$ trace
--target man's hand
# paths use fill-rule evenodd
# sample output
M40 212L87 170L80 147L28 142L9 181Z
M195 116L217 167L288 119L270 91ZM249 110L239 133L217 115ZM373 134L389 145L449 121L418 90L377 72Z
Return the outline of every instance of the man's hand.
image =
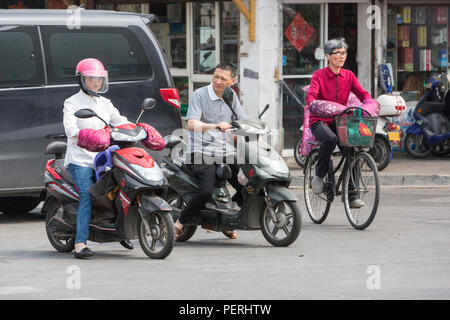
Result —
M217 128L218 126L222 132L225 132L226 130L231 128L231 124L228 122L219 122L221 123L217 124Z

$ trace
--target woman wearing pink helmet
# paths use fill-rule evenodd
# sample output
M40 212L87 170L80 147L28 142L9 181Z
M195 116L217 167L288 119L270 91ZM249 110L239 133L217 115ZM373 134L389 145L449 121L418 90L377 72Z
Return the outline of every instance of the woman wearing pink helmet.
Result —
M104 123L96 117L85 119L75 117L74 113L80 109L87 108L92 109L103 119L108 123L114 126L129 123L126 117L121 116L119 112L113 105L110 100L99 95L107 92L108 88L108 74L103 65L98 59L88 58L79 62L76 67L76 78L81 90L77 93L64 101L63 118L63 122L68 142L64 165L68 168L75 184L79 192L80 200L77 215L77 228L75 242L75 249L74 253L75 257L81 259L91 257L93 254L86 245L89 234L89 225L92 205L90 195L88 191L93 184L94 170L94 159L97 153L89 151L77 145L78 136L81 129L104 129ZM132 250L132 244L129 242L123 245Z

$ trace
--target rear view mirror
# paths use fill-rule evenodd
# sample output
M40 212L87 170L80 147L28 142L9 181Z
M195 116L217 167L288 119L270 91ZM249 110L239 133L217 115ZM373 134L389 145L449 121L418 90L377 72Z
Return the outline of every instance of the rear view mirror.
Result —
M78 118L90 118L98 115L92 110L88 108L84 108L86 109L81 109L77 111L76 111L74 115Z
M141 109L145 110L149 110L156 106L156 100L152 98L146 98L143 102L141 108Z

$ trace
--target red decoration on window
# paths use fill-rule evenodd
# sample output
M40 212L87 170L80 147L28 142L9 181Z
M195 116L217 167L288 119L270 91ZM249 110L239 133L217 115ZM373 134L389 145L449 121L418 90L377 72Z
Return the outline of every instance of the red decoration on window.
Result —
M311 37L316 31L313 27L311 27L301 15L302 14L298 13L285 31L284 35L287 36L286 37L298 51L300 53L304 47Z

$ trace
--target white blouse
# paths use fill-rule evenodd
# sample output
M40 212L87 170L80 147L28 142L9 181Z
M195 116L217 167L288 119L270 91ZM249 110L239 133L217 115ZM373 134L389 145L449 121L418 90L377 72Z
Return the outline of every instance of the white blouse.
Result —
M71 163L81 166L94 168L94 160L97 153L78 147L77 142L79 131L86 128L95 129L101 129L106 126L101 120L95 117L84 119L75 117L74 113L79 110L85 108L89 108L96 112L98 116L104 120L109 124L115 126L129 123L126 117L120 115L119 111L115 108L109 99L102 97L89 96L81 90L78 93L65 100L63 112L63 122L68 144L65 159L64 165L67 166Z

